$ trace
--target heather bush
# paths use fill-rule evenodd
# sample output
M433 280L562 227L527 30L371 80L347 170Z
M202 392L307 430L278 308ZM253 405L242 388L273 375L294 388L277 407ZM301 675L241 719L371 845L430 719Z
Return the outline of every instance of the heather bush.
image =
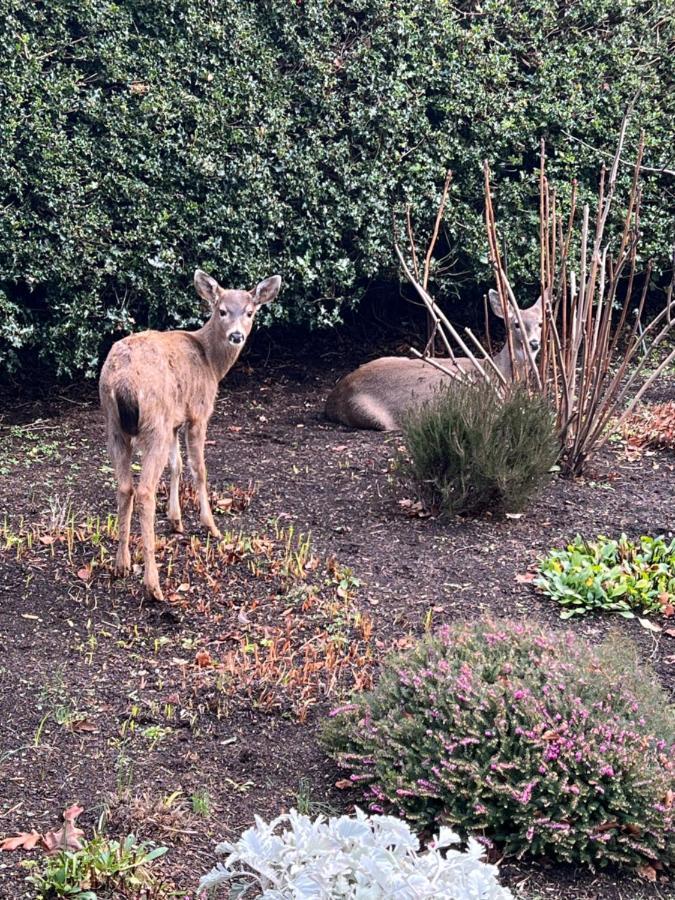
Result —
M539 563L539 574L535 582L542 591L562 605L561 618L567 618L593 611L615 612L626 618L633 618L636 612L655 613L671 616L675 613L675 538L669 542L662 537L641 536L637 541L630 541L624 533L618 541L600 535L595 541L586 541L578 535L563 549L554 549Z
M410 460L409 470L431 501L450 514L478 514L486 510L516 512L523 509L533 494L547 479L558 453L552 412L545 397L530 394L524 386L514 386L503 399L482 384L453 384L452 388L441 391L435 400L414 411L404 423L405 441Z
M200 880L199 890L211 897L222 896L220 889L226 888L228 897L252 896L251 889L264 900L305 897L362 900L438 900L510 900L512 893L498 884L496 867L483 862L484 848L471 838L465 851L458 849L460 838L448 828L442 828L425 852L421 852L419 841L406 823L389 816L367 816L357 809L355 816L319 817L313 821L294 810L268 823L257 817L255 826L247 829L235 843L223 842L215 850L227 857Z
M412 650L389 661L376 688L334 713L323 734L328 748L363 792L371 812L389 811L402 815L419 827L437 828L442 824L483 838L509 854L541 856L597 867L612 863L630 867L652 862L674 864L673 825L675 718L664 694L619 642L596 649L570 633L562 634L526 624L488 622L447 627Z

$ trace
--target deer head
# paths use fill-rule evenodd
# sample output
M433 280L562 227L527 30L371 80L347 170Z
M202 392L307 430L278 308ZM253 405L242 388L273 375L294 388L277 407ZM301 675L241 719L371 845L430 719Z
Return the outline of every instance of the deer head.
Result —
M527 358L527 351L524 344L528 344L534 359L540 350L543 312L542 307L542 300L541 295L534 305L526 309L520 309L520 317L522 321L522 329L515 312L511 311L508 317L508 329L510 330L515 358L517 363L523 363ZM490 305L494 314L503 319L503 310L498 292L492 289L489 292Z
M195 288L199 296L209 304L212 312L210 328L215 335L217 341L227 342L235 346L243 345L251 330L255 314L261 306L270 302L276 297L281 285L281 278L277 274L260 282L251 292L240 290L223 289L216 280L198 268L194 275Z

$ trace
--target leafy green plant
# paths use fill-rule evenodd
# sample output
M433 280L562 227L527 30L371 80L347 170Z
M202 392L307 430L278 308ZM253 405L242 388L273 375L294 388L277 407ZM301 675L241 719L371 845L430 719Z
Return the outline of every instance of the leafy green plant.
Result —
M515 385L502 399L483 385L455 384L440 393L437 399L410 414L404 424L405 443L410 457L409 470L431 500L449 514L477 514L487 510L513 512L522 510L532 495L545 482L558 454L551 409L544 398L530 394L523 385Z
M615 612L626 618L633 618L636 612L674 614L675 610L675 538L669 543L662 537L641 536L637 542L629 541L624 533L618 541L601 535L594 541L586 541L578 535L565 549L553 549L539 565L539 574L534 583L563 607L561 619L596 611Z
M675 772L675 712L650 671L636 665L635 654L615 640L597 649L570 633L563 634L525 623L487 621L443 628L407 653L393 657L384 665L378 687L334 711L323 732L327 747L363 794L371 812L392 812L406 817L419 827L433 829L443 823L463 834L479 834L508 854L540 856L597 867L612 864L635 866L657 862L675 864L673 787Z
M152 847L147 843L137 843L135 835L128 835L123 841L111 840L99 834L78 850L63 850L34 865L36 871L26 879L36 888L39 898L68 897L77 900L101 900L105 897L136 896L143 888L158 887L156 880L150 870L151 863L168 852L166 847ZM161 892L152 895L162 897Z
M485 253L481 163L487 152L495 162L496 210L513 280L532 283L539 278L536 226L538 145L543 135L551 149L550 182L565 185L575 176L582 202L596 190L598 165L612 148L624 106L638 96L624 158L631 159L640 127L650 136L644 162L651 170L644 187L641 254L665 269L672 241L672 221L663 204L671 147L673 56L661 4L619 0L587 0L567 5L562 16L558 0L484 1L478 13L469 2L378 0L242 3L235 0L115 3L110 0L55 0L49 5L6 0L0 22L0 189L4 211L0 225L0 367L18 366L23 351L37 353L58 373L95 372L102 353L117 334L144 327L194 327L200 317L190 277L197 264L232 286L247 287L274 269L284 276L285 298L266 315L317 326L332 323L361 296L371 280L395 281L391 249L391 211L421 197L417 221L433 222L439 177L449 168L455 173L443 237L431 274L439 299L455 297L467 274L486 283L491 270ZM619 191L631 181L632 169L626 164L619 172Z

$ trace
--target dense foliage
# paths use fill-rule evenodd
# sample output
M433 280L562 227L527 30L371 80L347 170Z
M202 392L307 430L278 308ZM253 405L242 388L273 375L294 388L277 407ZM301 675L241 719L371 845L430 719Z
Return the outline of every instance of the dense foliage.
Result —
M486 156L497 163L497 214L515 281L537 280L536 170L539 139L546 136L553 151L548 173L560 184L578 175L582 195L595 186L601 153L612 150L622 109L640 88L628 154L634 150L638 125L649 133L645 163L658 171L669 164L675 97L666 87L673 82L672 21L657 4L626 0L449 2L404 0L268 0L264 4L231 0L34 0L0 0L0 197L0 367L16 364L20 348L34 348L61 373L95 371L105 339L130 327L195 325L200 314L189 276L197 263L231 285L247 286L276 270L286 278L285 299L266 315L318 325L334 322L342 306L357 301L370 279L393 279L390 214L408 198L415 201L420 229L429 224L446 167L455 170L446 234L451 273L444 290L488 277L482 222L481 160ZM672 220L663 212L669 177L659 171L648 174L642 220L645 253L666 260Z
M211 897L219 896L238 897L248 895L252 888L262 900L277 900L281 898L322 897L349 900L433 900L440 897L450 900L510 900L512 893L498 884L495 866L483 863L484 848L471 838L466 851L457 850L460 840L449 828L443 828L425 852L420 852L420 843L407 824L390 816L367 816L357 809L355 816L319 817L313 821L294 810L268 823L256 816L256 825L246 830L236 842L223 842L215 849L227 858L201 879L199 887Z
M655 612L670 616L675 615L675 538L669 542L662 537L641 536L637 542L630 541L624 534L618 541L600 535L596 541L586 541L578 535L563 549L554 549L541 561L536 584L563 607L561 618L567 618L593 611L615 612L626 618L632 618L636 612Z
M405 443L409 456L409 469L424 493L444 511L450 514L476 514L489 510L493 512L516 512L522 510L532 495L546 480L559 452L554 427L553 413L545 397L531 394L524 386L515 386L502 398L485 386L466 383L454 385L408 416L404 424Z
M596 866L614 863L630 866L658 860L671 865L675 860L673 832L675 721L672 707L648 673L639 669L634 652L616 641L597 650L571 633L563 635L525 624L487 622L443 629L408 653L389 661L376 688L335 713L324 734L328 746L364 793L371 811L395 811L421 826L449 825L463 833L482 834L509 853L539 855Z

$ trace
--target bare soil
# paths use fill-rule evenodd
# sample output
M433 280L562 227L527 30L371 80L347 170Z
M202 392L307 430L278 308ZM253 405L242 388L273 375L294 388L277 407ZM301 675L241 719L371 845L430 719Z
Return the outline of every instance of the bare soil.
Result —
M629 454L621 444L609 446L583 480L554 479L521 519L442 520L416 515L415 494L397 479L395 467L401 435L348 431L322 419L322 402L335 379L353 366L350 358L312 355L314 360L266 361L249 356L225 380L209 430L206 465L225 541L217 547L202 533L188 487L184 492L185 536L170 535L164 515L165 492L159 496L158 527L164 605L143 598L139 568L126 580L112 580L109 565L115 546L114 491L94 389L83 386L24 401L4 393L0 435L0 834L57 827L63 810L75 801L85 808L79 822L89 836L100 821L108 835L134 833L170 847L160 871L182 897L193 896L198 876L214 864L213 843L239 834L258 814L268 818L295 805L313 813L350 810L357 797L334 786L344 776L323 753L317 738L321 718L349 690L370 685L383 655L442 623L485 616L527 617L598 640L613 626L629 634L664 685L672 692L675 672L675 638L643 629L638 622L595 617L563 624L551 602L517 579L547 550L580 533L671 533L675 530L674 457L669 451ZM517 897L612 900L675 896L666 877L653 885L623 872L593 874L568 867L504 860L500 870ZM0 898L31 897L21 861L40 856L37 851L0 854ZM674 380L660 385L658 400L675 396Z

